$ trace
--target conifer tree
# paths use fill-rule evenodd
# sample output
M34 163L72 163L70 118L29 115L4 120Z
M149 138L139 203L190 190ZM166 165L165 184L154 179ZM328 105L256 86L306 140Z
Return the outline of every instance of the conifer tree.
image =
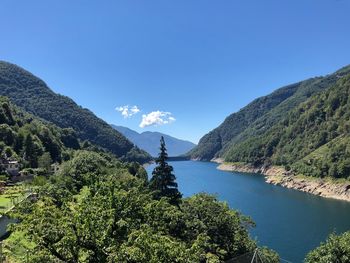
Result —
M162 135L160 142L161 143L160 148L160 152L158 157L156 160L157 165L154 169L152 173L152 177L150 181L150 188L156 191L156 196L159 198L164 196L170 198L171 203L178 204L182 194L178 190L178 185L176 182L176 178L173 172L173 167L167 163L168 156L164 138Z
M25 138L24 145L24 158L27 162L28 160L29 167L34 168L38 167L37 166L37 162L38 156L37 148L34 142L33 138L29 132Z

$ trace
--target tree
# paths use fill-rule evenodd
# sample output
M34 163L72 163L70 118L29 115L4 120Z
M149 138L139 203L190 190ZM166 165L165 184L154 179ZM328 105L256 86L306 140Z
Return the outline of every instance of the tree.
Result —
M38 158L38 166L39 168L43 168L48 172L49 172L51 168L52 160L51 156L49 152L45 152L43 155Z
M5 157L7 158L11 158L12 157L14 153L11 147L6 147L4 150Z
M60 174L64 176L71 177L73 180L70 187L74 186L78 191L85 185L92 184L98 181L101 176L105 171L109 165L108 161L102 156L95 152L91 152L82 150L80 151L76 151L73 159L65 163L62 167Z
M30 167L37 167L37 154L35 145L32 137L31 134L28 133L25 139L24 146L24 152L25 158L29 163Z
M5 142L8 145L12 145L14 141L14 133L10 126L7 124L0 124L0 140Z
M128 172L132 175L140 179L146 184L148 183L148 175L146 170L140 164L136 162L131 162L133 163L128 164Z
M250 219L233 210L225 203L221 202L215 197L203 193L184 199L178 206L170 204L166 198L154 199L148 188L142 180L138 179L136 165L133 170L134 176L128 172L130 166L120 164L115 158L88 151L77 151L71 160L63 165L59 173L47 180L37 176L34 181L38 186L38 197L37 201L27 199L22 202L11 212L11 216L18 219L19 223L10 226L11 236L4 241L3 251L10 262L66 262L70 263L87 262L109 263L114 262L148 262L153 263L196 262L219 263L247 253L253 253L257 247L256 242L250 238L248 230L253 224ZM258 249L263 261L273 263L279 262L278 257L272 250ZM92 180L93 176L100 180Z
M334 234L330 235L325 243L323 243L317 248L310 252L307 256L305 260L306 263L315 263L320 262L318 263L335 262L344 263L350 261L350 232L346 232L343 234L338 236Z
M24 141L25 139L23 133L18 133L17 137L15 138L14 145L14 150L16 153L20 153L23 147Z
M47 151L49 152L52 159L56 162L60 162L61 160L61 150L60 146L58 142L48 127L44 126L41 127L41 130L38 135L42 143L46 150Z
M75 149L79 149L80 147L79 141L77 137L76 132L71 128L65 128L61 130L63 131L62 132L61 139L65 146L69 148Z
M152 177L150 181L150 188L156 191L157 197L166 197L170 198L171 203L178 204L181 198L181 194L178 190L178 185L176 182L176 178L173 172L173 167L167 163L168 156L165 141L162 135L160 142L161 143L159 156L156 160L157 165L154 169L152 173Z

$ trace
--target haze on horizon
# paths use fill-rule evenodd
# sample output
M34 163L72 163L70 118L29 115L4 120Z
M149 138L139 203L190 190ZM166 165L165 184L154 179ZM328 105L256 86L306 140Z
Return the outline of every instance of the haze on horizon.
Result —
M79 104L91 110L107 122L128 127L139 132L148 130L161 132L197 143L200 137L221 123L227 115L240 109L257 97L265 95L282 86L311 77L328 74L350 63L350 37L348 33L350 1L325 0L263 1L194 1L182 0L174 2L156 1L106 1L102 2L68 1L50 2L40 0L35 1L0 1L0 27L2 34L0 45L0 59L11 62L23 67L43 79L54 91L72 98Z

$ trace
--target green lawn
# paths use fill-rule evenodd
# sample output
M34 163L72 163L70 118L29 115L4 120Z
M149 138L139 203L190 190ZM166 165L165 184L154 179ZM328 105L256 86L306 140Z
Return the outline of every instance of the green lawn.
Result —
M21 185L15 185L17 186L7 187L6 186L4 193L2 194L0 194L0 214L2 214L15 204L22 200L24 198L25 194L25 190L23 186Z

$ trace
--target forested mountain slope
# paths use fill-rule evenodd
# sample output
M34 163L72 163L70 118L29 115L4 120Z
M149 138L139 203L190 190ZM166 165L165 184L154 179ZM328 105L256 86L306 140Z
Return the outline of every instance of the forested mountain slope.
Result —
M110 151L119 157L127 156L133 160L135 155L137 160L146 161L151 158L148 154L134 147L130 141L104 121L97 117L90 111L79 106L70 98L55 93L41 80L27 71L13 64L0 61L0 95L7 96L17 105L29 112L44 119L53 123L62 128L73 128L77 133L78 137L82 140L88 140L97 145Z
M113 125L111 126L120 132L141 149L142 149L149 153L154 157L158 156L159 150L159 146L160 138L163 136L167 145L168 155L172 157L179 156L186 153L190 150L195 147L194 143L176 138L162 133L146 131L146 132L139 133L128 128L120 126Z
M80 145L77 137L75 133L72 129L62 129L50 123L41 120L11 104L8 98L4 97L0 97L0 154L2 159L8 159L20 161L22 167L35 168L39 166L43 163L49 165L54 162L60 162L69 158L70 153L69 149L79 149Z
M187 154L193 159L210 160L215 157L222 157L229 148L234 144L244 141L252 136L256 136L265 132L270 127L282 120L289 111L293 109L313 95L330 87L335 84L338 79L350 72L350 66L343 68L332 74L322 77L313 78L294 84L281 88L266 96L258 98L239 111L230 115L220 126L209 133L202 138L197 146Z
M285 118L269 128L263 133L257 136L252 136L245 140L232 145L224 155L226 161L255 163L259 165L264 164L270 164L283 165L297 173L319 177L330 176L338 178L346 178L350 176L350 73L337 81L337 83L330 88L320 93L313 96L288 113Z

